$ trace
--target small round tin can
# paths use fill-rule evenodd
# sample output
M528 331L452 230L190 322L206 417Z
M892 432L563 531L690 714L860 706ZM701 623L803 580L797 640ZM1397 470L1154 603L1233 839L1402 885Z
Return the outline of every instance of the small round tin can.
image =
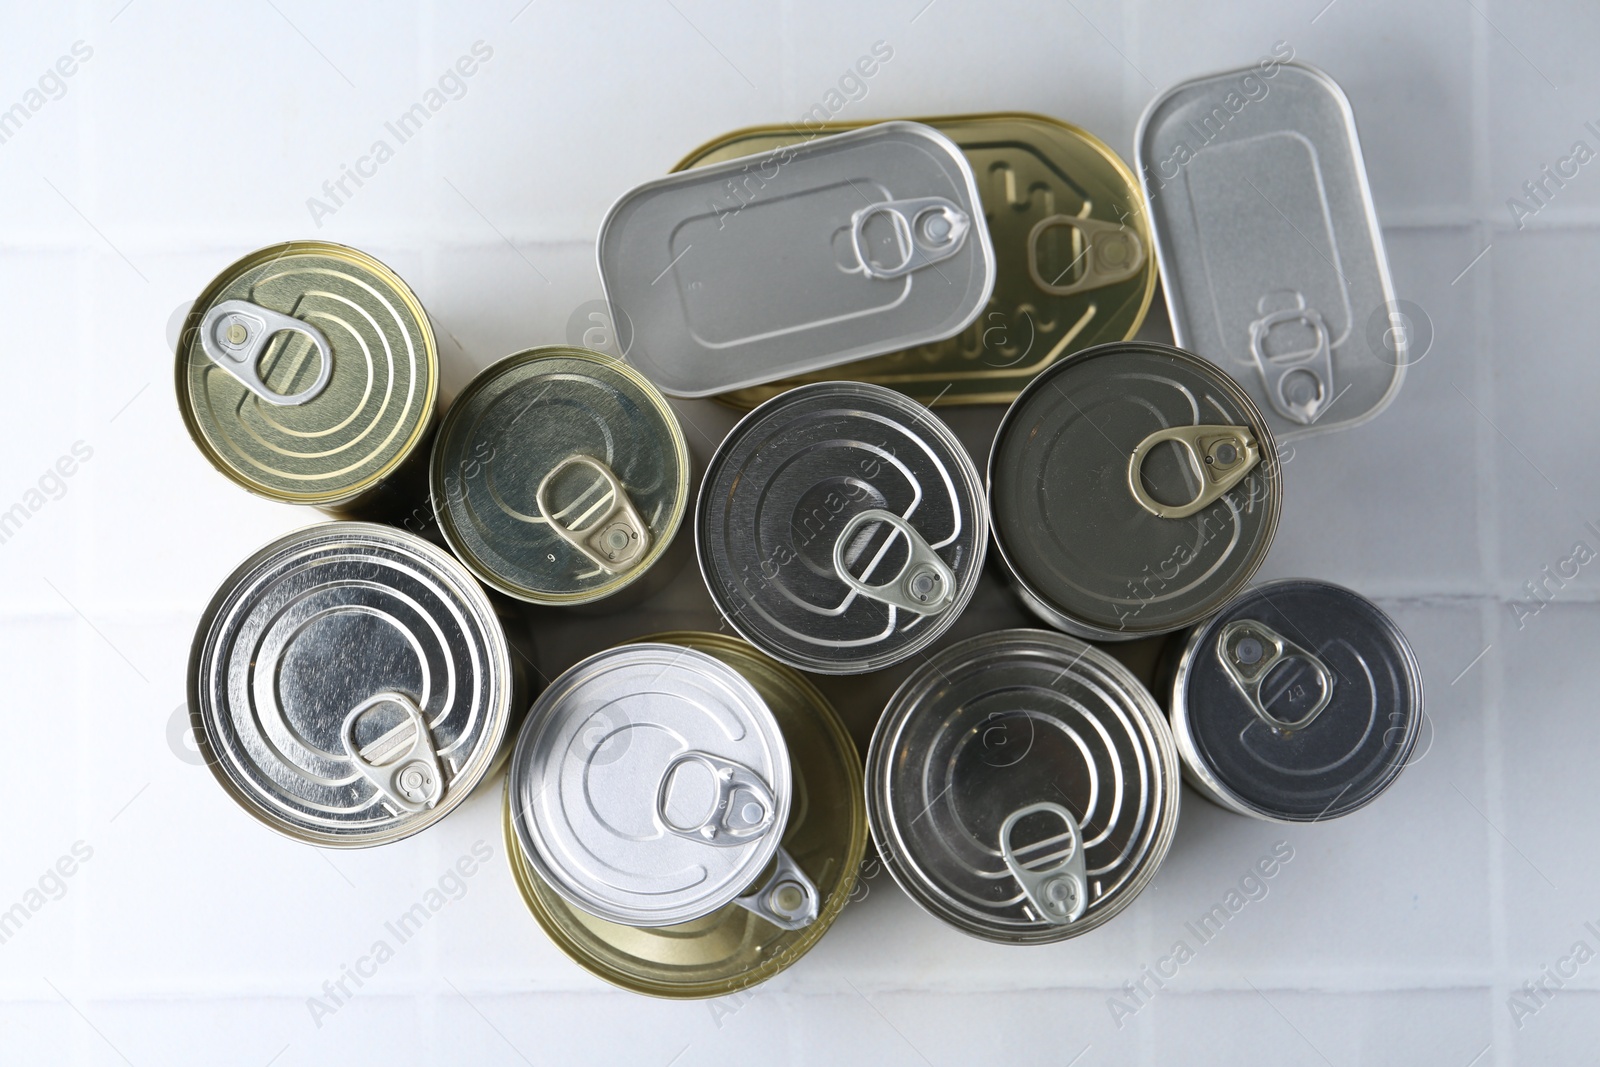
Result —
M992 632L949 646L915 671L890 701L874 732L867 761L868 814L875 845L892 877L923 910L967 934L999 943L1034 944L1065 940L1098 927L1126 908L1151 879L1170 847L1179 813L1178 760L1171 734L1156 702L1128 671L1103 651L1060 633L1027 629Z
M943 421L922 404L880 385L829 381L800 387L762 404L739 422L720 445L708 466L697 506L696 542L702 574L719 611L742 636L773 657L796 668L827 674L862 674L892 665L925 649L952 625L978 585L989 530L980 477L965 448Z
M1281 470L1274 439L1255 404L1233 380L1205 359L1166 345L1120 341L1086 350L1047 369L1024 389L1001 420L988 463L989 502L997 547L1023 602L1048 624L1085 639L1112 641L1152 636L1192 626L1215 612L1249 582L1270 549L1282 506Z
M426 442L433 426L439 378L435 335L424 309L408 286L390 269L366 253L327 242L299 241L263 248L234 263L215 278L194 303L177 346L176 379L179 408L193 440L213 466L247 490L280 502L311 505L339 515L374 516L411 509L426 497Z
M644 639L648 644L667 644L707 653L739 672L760 694L777 720L791 756L794 798L779 846L801 870L811 874L820 900L816 920L798 929L775 925L735 902L693 921L657 928L625 926L594 916L575 906L544 882L525 858L514 825L511 789L506 790L505 827L507 853L522 896L544 930L568 956L598 977L633 992L678 999L723 996L761 983L793 963L818 942L849 900L865 849L867 825L858 753L840 718L822 694L798 672L775 662L736 637L707 633L670 633ZM621 720L596 725L603 731Z
M1410 758L1423 725L1423 684L1417 660L1401 630L1376 605L1350 590L1322 581L1290 579L1264 583L1246 592L1183 640L1167 687L1171 720L1186 778L1206 797L1232 811L1275 822L1314 822L1346 815L1371 803L1396 780Z
M400 840L436 822L463 801L503 756L511 719L522 698L507 639L485 590L445 551L399 529L368 523L330 522L291 533L256 552L225 580L200 620L189 666L189 704L197 743L220 783L249 814L285 836L325 847L362 847Z
M453 402L433 449L430 477L432 497L442 532L454 552L486 585L519 600L538 604L576 606L609 597L641 579L668 552L689 501L690 462L683 431L663 396L635 371L615 359L580 348L549 346L511 355L481 372Z

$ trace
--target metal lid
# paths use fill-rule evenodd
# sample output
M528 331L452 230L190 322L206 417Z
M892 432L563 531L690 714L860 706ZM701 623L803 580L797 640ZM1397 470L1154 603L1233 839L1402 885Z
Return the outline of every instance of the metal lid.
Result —
M874 840L892 876L923 910L967 933L996 942L1039 943L1063 940L1096 928L1124 909L1151 879L1170 846L1178 815L1178 758L1165 720L1155 702L1126 669L1104 652L1066 635L1036 630L1008 630L982 635L948 647L919 668L891 699L874 732L867 763L868 812Z
M953 143L931 128L913 123L893 122L770 151L755 165L742 159L662 178L629 191L608 212L598 236L598 263L607 298L632 320L635 337L626 357L665 392L677 396L708 396L948 337L967 326L987 302L994 284L995 264L971 167Z
M747 409L800 383L844 378L887 385L928 404L1008 403L1033 376L1062 357L1093 345L1132 337L1143 322L1155 291L1156 263L1138 180L1111 148L1087 131L1056 119L1025 113L995 113L919 119L948 137L959 147L975 173L997 266L994 291L981 316L952 337L844 366L719 396L721 400ZM673 169L684 170L776 150L817 136L815 129L773 124L729 133L699 148ZM829 123L820 129L823 134L858 128L865 123ZM747 158L747 170L760 165Z
M1300 63L1271 63L1187 81L1162 94L1146 109L1136 135L1137 165L1145 188L1175 342L1220 364L1256 397L1275 432L1285 441L1366 421L1389 404L1404 378L1408 324L1396 303L1351 109L1341 88L1325 73Z
M659 392L633 370L607 356L582 349L550 346L509 356L480 373L450 407L431 457L431 490L442 531L456 553L484 582L511 596L534 603L571 605L591 602L617 592L644 574L668 548L681 522L689 497L689 457L679 422Z
M1067 359L1039 376L1018 398L1001 421L989 461L990 504L997 545L1031 607L1052 624L1083 637L1112 640L1162 633L1193 624L1215 611L1244 586L1262 562L1272 542L1281 509L1281 475L1274 440L1258 410L1238 385L1206 360L1158 343L1125 342L1100 346Z
M1172 686L1172 721L1185 768L1204 792L1235 811L1277 821L1304 822L1339 817L1367 805L1392 784L1406 765L1421 729L1424 692L1418 663L1402 632L1378 607L1356 593L1326 582L1293 579L1266 583L1248 591L1188 637Z
M420 302L402 280L384 265L362 252L325 242L291 242L256 251L229 267L209 285L192 307L177 352L176 373L179 408L198 447L217 468L246 489L282 502L327 506L348 502L389 475L430 430L438 383L436 340Z
M325 846L357 847L399 840L436 821L466 798L500 753L512 711L513 673L506 639L486 594L464 569L439 548L390 526L336 521L296 531L260 549L225 581L201 618L190 663L190 708L198 741L219 781L250 814L286 836Z
M892 665L927 647L953 624L977 586L987 545L987 521L978 472L960 441L930 409L882 386L839 382L800 387L753 410L727 435L708 466L697 507L696 540L701 569L716 606L740 634L776 659L802 669L831 674L863 673Z
M524 854L538 876L574 905L591 914L623 925L652 927L692 921L730 903L748 890L776 854L791 805L791 763L778 724L759 694L737 671L706 653L665 644L641 644L602 651L569 669L539 696L519 737L510 769L514 826Z

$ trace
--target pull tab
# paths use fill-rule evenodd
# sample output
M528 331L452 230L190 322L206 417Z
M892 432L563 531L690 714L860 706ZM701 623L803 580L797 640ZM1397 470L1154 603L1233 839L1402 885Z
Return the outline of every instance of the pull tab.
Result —
M1146 255L1143 241L1136 232L1120 224L1098 219L1060 214L1041 219L1031 230L1028 240L1028 267L1035 286L1051 295L1063 296L1119 283L1137 275L1145 262ZM1066 227L1079 231L1085 243L1082 274L1077 280L1063 285L1044 278L1039 268L1038 244L1043 234L1054 227Z
M1253 434L1246 426L1172 426L1155 432L1141 441L1129 458L1128 483L1133 496L1144 509L1157 517L1176 519L1193 515L1218 499L1241 480L1259 462L1259 450ZM1166 505L1155 500L1145 489L1140 475L1145 461L1153 448L1166 441L1176 442L1182 449L1201 487L1194 499L1183 505Z
M820 905L820 896L815 886L789 854L780 847L777 852L773 874L750 892L735 899L735 903L783 930L799 930L817 921Z
M408 695L391 691L377 694L362 702L348 713L341 728L341 741L347 756L361 773L391 802L403 811L416 813L435 807L443 795L444 780L423 712ZM384 704L398 705L405 710L413 731L409 746L396 758L379 763L369 762L364 752L356 750L353 734L356 721L369 710ZM378 748L380 758L399 745L397 736L402 728L398 727L366 747L368 751Z
M1273 730L1291 732L1305 728L1327 707L1333 694L1334 676L1319 658L1258 621L1236 620L1223 628L1218 638L1217 653L1226 672L1252 709ZM1315 671L1320 689L1319 696L1309 710L1296 720L1281 719L1268 710L1261 696L1261 689L1268 675L1277 665L1291 659L1301 659Z
M1270 312L1250 324L1250 350L1262 377L1270 403L1280 414L1301 424L1312 424L1333 398L1333 379L1329 330L1318 310L1304 307L1304 299L1296 293L1296 301L1302 306ZM1300 323L1310 328L1314 335L1313 346L1307 350L1270 356L1266 346L1272 330L1288 323ZM1290 395L1290 386L1302 386L1315 385L1315 392L1296 397Z
M561 538L606 572L613 574L625 572L644 556L652 542L650 529L633 504L618 478L605 464L589 456L580 454L571 456L559 463L544 476L536 490L537 505L551 527ZM599 474L606 490L578 519L579 525L598 512L598 516L584 525L565 526L558 519L549 499L554 481L563 472L574 466L586 466Z
M721 847L739 846L759 837L772 826L776 813L776 801L770 788L753 770L737 762L704 752L692 750L678 754L667 766L659 783L656 804L656 815L665 828L678 836ZM690 826L673 823L666 810L674 778L688 764L696 764L708 771L716 790L715 802L701 821Z
M841 531L834 544L833 559L836 575L851 589L872 599L922 615L936 615L948 609L955 602L957 581L954 572L909 523L899 516L881 509L868 509L853 516ZM883 584L869 585L854 576L847 565L845 554L856 531L870 522L882 522L904 535L908 543L908 557L896 576Z
M871 278L893 279L950 257L960 249L972 225L971 217L952 201L941 196L878 202L855 211L851 218L851 236L853 249L862 270ZM865 226L878 214L886 215L892 221L900 262L888 265L874 262L866 247Z
M298 406L321 394L330 381L333 367L332 349L324 333L309 322L242 300L226 300L208 309L200 325L201 346L206 355L258 397L276 406ZM320 369L316 380L305 391L292 395L281 394L270 388L261 377L258 364L273 336L290 331L305 334L316 346L320 354Z
M1018 883L1037 917L1053 925L1067 925L1084 915L1088 903L1086 864L1081 830L1076 819L1069 810L1055 803L1041 802L1019 809L1006 818L999 831L1001 854L1009 870ZM1025 846L1022 852L1033 852L1057 845L1066 838L1066 852L1046 854L1034 863L1054 858L1055 862L1043 868L1025 866L1010 840L1015 826L1025 816L1047 812L1061 818L1067 827L1067 833Z

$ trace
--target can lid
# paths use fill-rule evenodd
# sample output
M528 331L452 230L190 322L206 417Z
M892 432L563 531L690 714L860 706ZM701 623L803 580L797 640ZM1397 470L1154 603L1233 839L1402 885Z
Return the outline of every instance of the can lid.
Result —
M591 602L617 592L644 574L670 545L689 503L689 462L686 442L676 417L658 391L632 369L607 356L576 348L549 346L509 356L479 374L451 406L433 450L430 487L443 534L462 560L486 583L511 596L534 603L571 605Z
M995 262L972 168L947 137L920 123L892 122L766 152L755 162L739 159L654 180L627 192L608 212L598 236L598 264L607 299L625 312L636 328L628 359L666 393L678 396L708 396L948 337L966 327L987 303L994 284Z
M193 439L212 463L244 488L282 502L327 506L348 502L386 477L428 433L435 404L438 374L435 337L423 308L406 284L386 266L364 253L334 243L289 242L254 252L223 271L196 300L178 345L176 371L179 406Z
M509 648L488 597L466 571L438 547L391 527L338 521L305 528L267 545L242 564L221 587L200 621L190 665L190 703L197 737L218 779L249 813L287 836L325 846L357 847L401 839L431 824L463 800L498 756L511 713L513 682Z
M989 463L990 503L998 547L1027 596L1062 617L1058 624L1084 636L1109 639L1159 634L1193 624L1215 611L1248 582L1270 549L1281 509L1281 475L1274 439L1256 407L1234 381L1206 360L1164 345L1125 341L1089 349L1053 367L1031 383L1003 417Z
M1096 928L1126 907L1150 880L1170 846L1178 814L1178 757L1160 708L1132 675L1105 652L1065 635L1036 629L988 633L950 646L917 669L890 701L873 735L867 766L868 816L880 855L898 884L926 911L969 934L999 943L1056 942Z
M1173 726L1186 767L1212 793L1235 810L1278 821L1303 822L1339 817L1367 805L1392 784L1406 765L1422 728L1423 690L1418 663L1402 632L1378 607L1352 591L1321 581L1291 579L1266 583L1249 590L1187 638L1173 685Z
M538 697L518 740L510 772L514 825L525 856L541 878L576 907L613 922L646 928L697 919L731 902L749 889L776 854L791 807L791 762L776 720L754 687L735 670L707 653L666 644L639 644L602 651L569 669Z
M697 546L702 572L717 607L740 634L773 657L798 668L831 674L861 673L892 665L927 647L951 626L975 591L987 545L987 518L978 471L960 441L930 409L882 386L839 382L800 386L747 414L722 442L707 468L697 506Z
M1136 134L1137 165L1150 206L1151 223L1176 343L1213 360L1244 384L1283 441L1364 422L1386 407L1400 387L1406 365L1422 355L1409 350L1423 324L1410 321L1395 298L1351 108L1343 90L1324 72L1296 62L1226 72L1181 83L1157 97L1145 111Z

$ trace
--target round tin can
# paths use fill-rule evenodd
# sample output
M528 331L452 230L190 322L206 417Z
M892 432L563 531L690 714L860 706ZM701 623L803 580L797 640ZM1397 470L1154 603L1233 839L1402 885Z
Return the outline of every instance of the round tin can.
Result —
M598 977L634 992L677 999L722 996L761 983L795 962L819 940L848 902L865 849L867 824L858 753L840 718L822 694L798 672L775 662L736 637L707 633L668 633L644 640L694 649L710 655L738 671L761 695L777 720L791 756L794 797L780 848L813 879L820 898L817 920L797 930L776 926L734 902L691 922L656 928L626 927L586 913L545 884L522 854L512 819L511 790L506 790L505 825L507 854L523 897L543 929L569 957Z
M460 559L487 585L517 599L540 605L590 604L632 585L660 560L673 541L689 501L690 465L686 442L677 419L661 394L635 371L611 357L579 348L548 346L509 356L481 372L453 402L433 450L430 477L432 497L442 532Z
M439 379L435 336L422 305L398 275L366 253L327 242L300 241L264 248L234 263L210 283L192 307L177 348L176 381L179 407L193 440L213 466L245 489L280 502L310 505L344 515L414 506L425 496L426 440L433 424Z
M1046 370L1021 393L1001 421L989 459L988 492L996 544L1024 604L1052 626L1091 640L1124 640L1161 634L1196 624L1234 597L1256 572L1272 544L1282 505L1281 471L1274 438L1253 401L1233 380L1205 359L1166 345L1121 341L1086 350Z
M254 553L224 582L201 618L190 659L189 702L196 741L220 783L247 812L280 834L325 847L359 847L395 841L420 831L458 806L502 756L519 689L505 636L485 591L443 550L395 528L368 523L330 522L291 533Z
M697 506L696 542L702 573L717 608L739 633L767 654L794 667L826 674L856 674L887 667L923 650L952 625L977 586L987 545L987 517L979 474L961 442L930 409L884 386L833 381L796 388L762 405L743 418L722 442L708 466Z
M1322 581L1291 579L1265 583L1248 591L1184 639L1169 686L1171 720L1186 778L1205 796L1232 811L1276 822L1313 822L1342 816L1370 804L1397 779L1413 752L1423 721L1423 686L1418 662L1402 632L1376 605L1350 590Z
M1150 694L1110 655L1071 637L1038 629L988 633L950 646L917 669L890 701L874 732L867 761L868 814L875 844L890 874L921 908L953 927L984 940L1020 945L1060 941L1096 928L1127 907L1150 880L1169 849L1179 813L1178 759L1168 725Z

